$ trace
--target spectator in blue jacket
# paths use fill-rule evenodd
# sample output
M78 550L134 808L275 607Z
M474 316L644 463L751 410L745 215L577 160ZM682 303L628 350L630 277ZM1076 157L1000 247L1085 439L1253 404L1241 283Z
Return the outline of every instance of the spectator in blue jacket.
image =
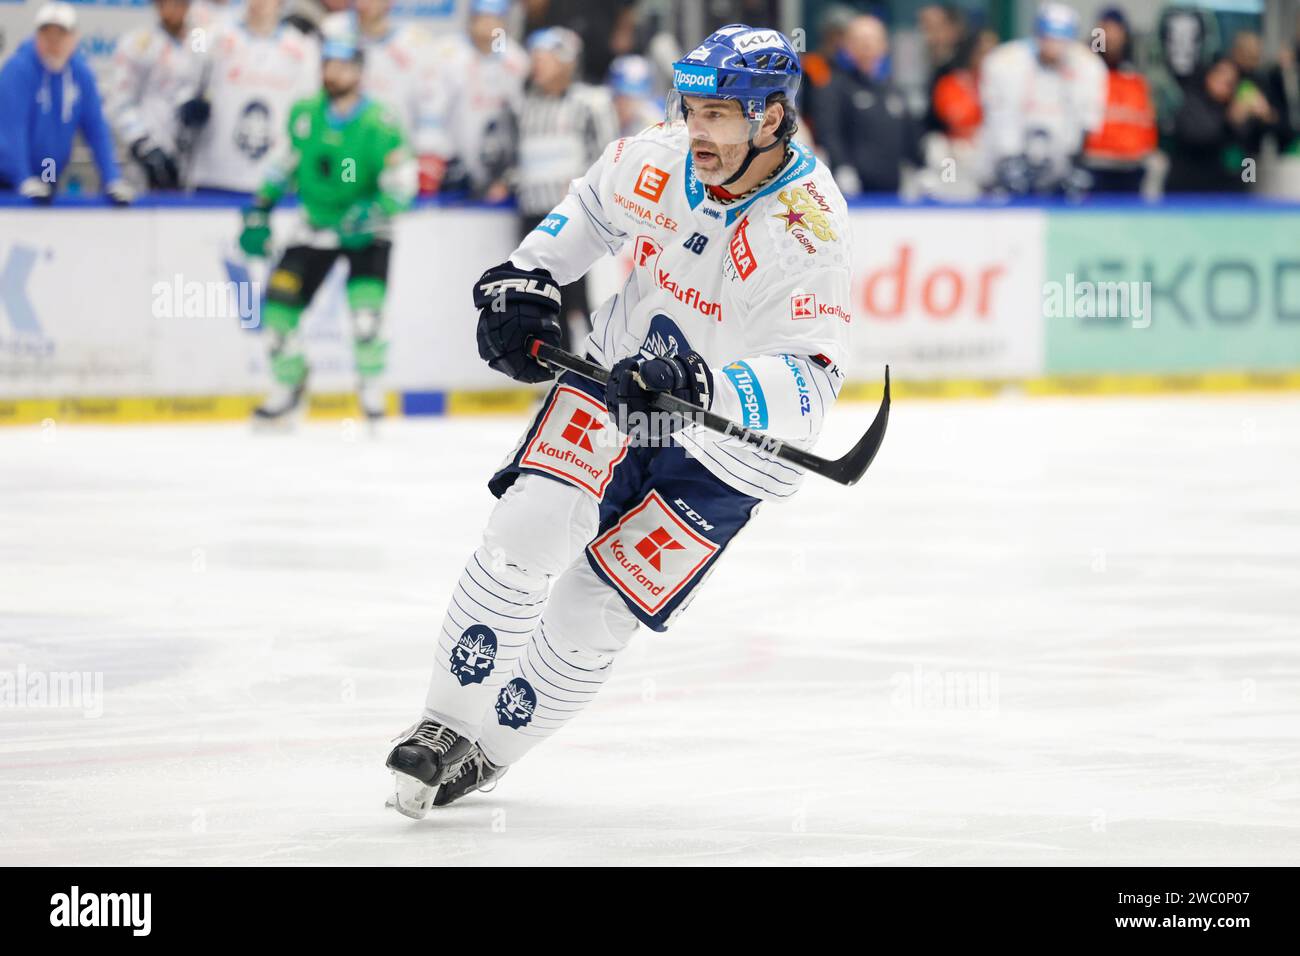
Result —
M15 190L36 202L51 202L69 161L75 133L79 130L93 152L106 195L116 204L123 205L131 201L131 190L123 180L116 162L112 135L104 117L94 75L83 57L77 53L76 15L73 6L64 2L47 2L37 11L35 35L21 44L0 70L0 158L0 190Z

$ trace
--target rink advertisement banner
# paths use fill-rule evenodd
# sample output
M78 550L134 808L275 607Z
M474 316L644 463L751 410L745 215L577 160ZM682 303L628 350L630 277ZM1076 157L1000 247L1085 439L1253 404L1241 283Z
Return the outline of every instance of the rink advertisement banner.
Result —
M182 210L159 208L128 211L3 209L0 216L5 225L0 242L0 398L30 398L73 396L236 395L263 392L267 383L266 352L258 327L258 295L265 282L265 264L246 262L235 246L240 217L234 209ZM475 316L465 277L478 274L484 261L502 261L513 246L513 218L479 211L429 210L400 220L392 263L386 327L390 340L388 382L397 390L501 388L501 379L479 360L474 339ZM330 276L299 325L312 364L313 389L347 391L352 387L352 339L341 265ZM287 234L294 211L277 213L276 234Z
M1164 213L858 208L851 212L854 234L850 382L863 382L860 397L879 400L871 381L890 363L899 394L994 394L1006 380L1025 381L1032 392L1096 381L1107 390L1153 389L1184 381L1208 388L1291 387L1300 371L1300 253L1293 253L1294 216L1279 212L1206 216ZM94 206L0 207L0 421L38 421L67 414L59 399L117 399L98 419L240 418L270 379L251 289L265 287L266 263L246 261L236 248L240 222L236 207L160 205L117 210ZM537 398L484 366L477 354L469 285L486 264L505 260L517 240L517 220L509 210L431 206L398 219L386 315L390 401L405 414L521 411ZM327 281L300 325L312 371L313 408L353 389L352 336L341 267ZM590 277L592 303L618 289L628 269L627 254L598 261ZM295 211L276 213L275 235L285 237ZM151 408L159 397L186 403L185 410Z
M851 377L874 377L888 362L896 379L918 381L947 379L1022 378L1041 375L1043 363L1042 327L1035 310L1025 306L1036 301L1042 281L1044 214L1038 210L1006 211L983 215L971 211L868 209L853 212L854 238L853 289L854 351L849 371Z
M1046 371L1051 374L1136 373L1193 373L1219 371L1280 371L1300 368L1300 247L1296 241L1300 218L1293 212L1275 211L1250 214L1061 213L1048 216L1046 266L1041 301L1046 337Z

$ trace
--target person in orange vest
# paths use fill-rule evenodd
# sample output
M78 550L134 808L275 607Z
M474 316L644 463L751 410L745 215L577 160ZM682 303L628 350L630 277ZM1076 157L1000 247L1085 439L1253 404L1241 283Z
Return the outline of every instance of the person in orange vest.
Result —
M1130 33L1127 18L1121 9L1113 7L1102 11L1098 20L1100 35L1094 34L1093 46L1106 64L1108 72L1107 97L1103 124L1087 136L1084 146L1084 165L1093 175L1092 192L1135 193L1140 190L1147 160L1157 147L1156 115L1146 79L1129 60Z
M930 106L930 113L939 130L951 140L962 142L972 142L981 127L983 119L978 83L980 66L986 54L998 44L997 33L984 28L966 41L952 67L935 81Z

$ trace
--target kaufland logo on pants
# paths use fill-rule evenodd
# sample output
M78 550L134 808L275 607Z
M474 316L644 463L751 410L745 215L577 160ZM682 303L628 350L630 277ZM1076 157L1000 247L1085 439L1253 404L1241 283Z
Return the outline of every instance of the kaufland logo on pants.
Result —
M605 426L584 409L576 409L570 419L569 423L562 432L562 438L566 441L590 452L595 450L590 437L591 433L603 430Z
M569 386L557 386L537 426L535 435L527 444L518 462L522 467L538 469L583 489L600 499L613 476L614 470L626 455L628 438L611 428L605 405L581 391Z
M657 491L651 491L643 501L625 514L620 521L588 546L588 552L601 574L633 604L652 615L660 611L695 578L721 547L688 526L669 506Z
M677 551L684 550L684 545L673 539L665 528L660 527L640 540L635 546L635 550L640 554L657 570L661 570L661 553L665 551Z

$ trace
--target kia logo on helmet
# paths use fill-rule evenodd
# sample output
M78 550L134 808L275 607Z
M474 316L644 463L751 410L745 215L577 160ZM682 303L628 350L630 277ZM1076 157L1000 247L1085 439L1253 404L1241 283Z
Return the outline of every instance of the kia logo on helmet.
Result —
M782 47L786 45L783 35L776 31L756 31L734 40L734 46L737 51L744 52L759 47Z

